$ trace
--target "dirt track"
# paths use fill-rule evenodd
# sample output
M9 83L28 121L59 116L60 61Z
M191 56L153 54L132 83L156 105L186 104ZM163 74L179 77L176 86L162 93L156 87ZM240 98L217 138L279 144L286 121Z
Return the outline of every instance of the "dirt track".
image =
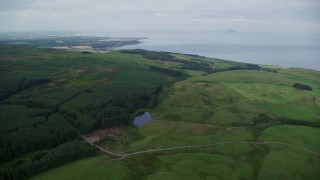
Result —
M316 152L303 147L296 146L291 144L280 142L253 142L249 141L237 142L222 142L210 144L191 145L185 146L179 146L168 148L160 148L147 150L130 153L117 153L109 151L104 148L87 141L86 138L82 137L85 141L99 149L99 150L113 156L121 157L120 158L116 160L118 160L122 159L126 157L141 154L155 152L167 151L171 150L182 149L187 149L201 147L207 147L220 145L231 144L244 144L263 145L272 144L276 145L280 145L288 147L302 151L313 155L318 156L320 155L320 152Z

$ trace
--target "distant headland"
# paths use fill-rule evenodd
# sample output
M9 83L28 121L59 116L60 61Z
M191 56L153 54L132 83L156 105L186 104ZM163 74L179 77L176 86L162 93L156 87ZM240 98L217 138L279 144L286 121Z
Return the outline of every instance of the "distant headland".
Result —
M236 31L232 29L227 29L223 32L228 33L235 33Z

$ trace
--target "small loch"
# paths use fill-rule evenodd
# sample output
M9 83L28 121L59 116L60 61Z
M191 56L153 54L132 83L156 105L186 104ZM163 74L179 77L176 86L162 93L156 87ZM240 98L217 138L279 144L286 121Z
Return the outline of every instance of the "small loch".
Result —
M149 122L155 121L154 120L150 112L142 112L138 114L137 115L134 119L133 121L133 125L139 128L142 127L143 127L143 125Z

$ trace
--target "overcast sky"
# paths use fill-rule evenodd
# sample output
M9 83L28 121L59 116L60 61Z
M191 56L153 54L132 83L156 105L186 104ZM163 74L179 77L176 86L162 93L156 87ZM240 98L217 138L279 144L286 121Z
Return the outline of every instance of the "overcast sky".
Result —
M320 32L320 0L0 0L0 31L51 31L55 30L78 31L100 31L104 32L121 31L221 31L230 28L234 29L237 31L262 31L285 32Z

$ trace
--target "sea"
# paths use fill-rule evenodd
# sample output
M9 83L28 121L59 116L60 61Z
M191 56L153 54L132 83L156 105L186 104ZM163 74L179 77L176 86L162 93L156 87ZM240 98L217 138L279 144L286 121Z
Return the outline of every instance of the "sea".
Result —
M245 32L236 32L232 33L222 32L110 32L106 33L90 33L85 35L105 36L112 37L128 37L147 38L140 41L143 43L135 45L124 46L118 49L142 49L158 51L174 52L199 55L203 56L242 62L267 65L272 65L290 67L306 68L320 71L320 33L279 33Z

